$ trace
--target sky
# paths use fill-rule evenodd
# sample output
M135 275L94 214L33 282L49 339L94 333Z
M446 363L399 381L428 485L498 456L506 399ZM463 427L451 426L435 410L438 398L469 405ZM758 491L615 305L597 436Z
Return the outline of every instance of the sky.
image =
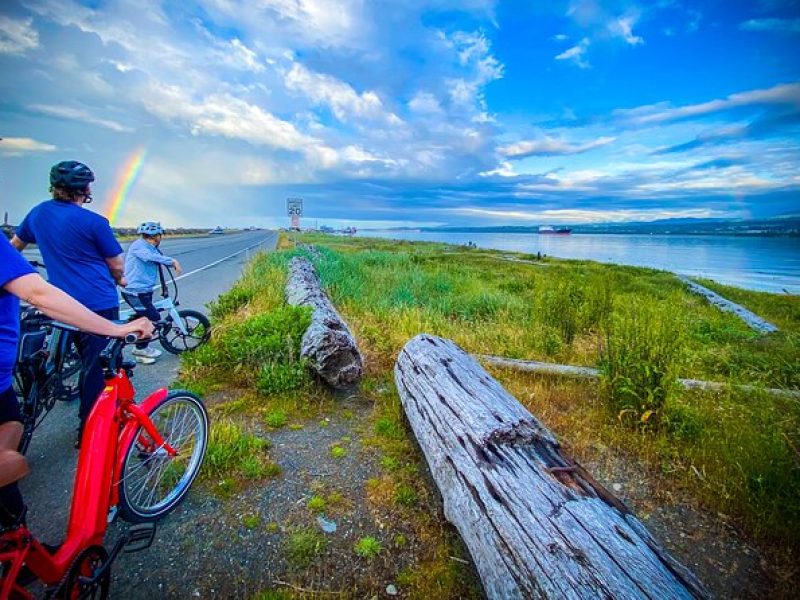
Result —
M108 0L4 0L0 7L0 207L14 223L48 195L48 168L59 160L81 160L96 172L92 210L109 215L116 200L115 226L157 219L167 226L286 226L286 198L304 198L303 225L382 227L573 224L684 218L758 218L800 213L800 0L508 1L476 0Z

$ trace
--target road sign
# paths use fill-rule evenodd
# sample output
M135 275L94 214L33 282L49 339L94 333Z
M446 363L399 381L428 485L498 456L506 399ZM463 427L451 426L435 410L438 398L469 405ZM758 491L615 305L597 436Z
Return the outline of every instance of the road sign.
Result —
M288 216L292 217L297 216L297 217L302 216L303 208L303 198L287 198L287 210Z

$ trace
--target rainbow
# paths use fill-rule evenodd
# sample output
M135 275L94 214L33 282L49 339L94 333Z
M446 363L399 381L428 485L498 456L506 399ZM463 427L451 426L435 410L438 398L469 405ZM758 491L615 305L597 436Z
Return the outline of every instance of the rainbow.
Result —
M106 201L106 207L105 215L108 219L111 225L114 225L121 212L122 207L126 200L132 187L141 171L147 152L146 148L140 147L133 152L127 159L123 167L119 172L117 178L116 183L112 189Z

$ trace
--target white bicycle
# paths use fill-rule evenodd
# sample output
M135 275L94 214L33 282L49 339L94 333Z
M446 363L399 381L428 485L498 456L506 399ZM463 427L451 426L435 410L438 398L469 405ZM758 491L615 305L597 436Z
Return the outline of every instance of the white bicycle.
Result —
M210 320L201 312L190 309L179 309L178 292L177 284L171 269L164 266L170 277L173 291L170 295L163 271L159 270L161 285L161 299L153 302L154 306L158 311L165 326L159 328L158 334L160 343L164 349L171 353L176 354L194 350L208 341L211 334ZM127 320L135 318L137 312L133 309L120 311L120 319Z

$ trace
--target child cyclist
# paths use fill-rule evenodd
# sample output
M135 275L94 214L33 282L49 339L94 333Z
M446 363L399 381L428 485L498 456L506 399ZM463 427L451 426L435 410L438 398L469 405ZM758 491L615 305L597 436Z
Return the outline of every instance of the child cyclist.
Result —
M122 293L124 299L134 310L139 318L144 316L155 322L160 321L160 315L153 303L153 289L156 285L159 265L172 266L179 274L182 268L176 259L163 255L158 248L163 235L163 230L159 222L143 222L137 230L141 238L133 242L127 250L124 272L127 284ZM144 343L137 345L132 354L137 362L151 365L162 352Z

